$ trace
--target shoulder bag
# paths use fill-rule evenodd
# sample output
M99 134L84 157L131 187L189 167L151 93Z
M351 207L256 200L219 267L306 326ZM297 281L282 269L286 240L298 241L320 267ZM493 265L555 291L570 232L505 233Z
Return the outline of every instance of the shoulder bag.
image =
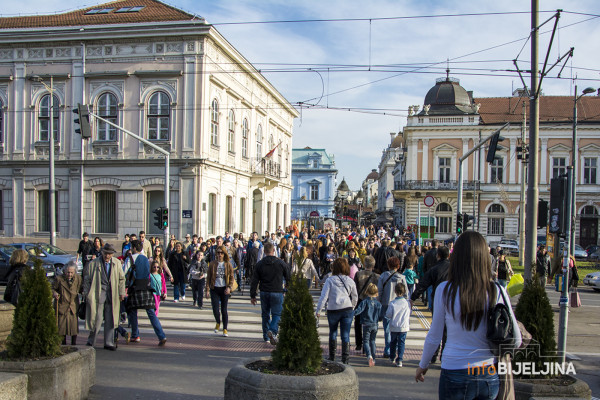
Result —
M78 304L77 311L77 315L79 319L84 320L86 319L86 312L87 302L85 298Z
M515 335L514 331L519 328L513 325L512 316L512 310L507 306L508 302L499 284L495 282L496 287L503 299L503 303L496 302L494 306L488 309L487 332L486 336L489 343L491 352L496 356L501 356L514 350Z
M135 309L155 309L154 291L151 287L149 279L136 279L131 284L128 290L128 293L125 304L128 312ZM134 276L132 270L135 270L135 264L132 264L130 271L130 278Z
M339 278L342 283L351 301L352 301L352 298L351 291L349 291L342 278L338 275L337 274L338 280Z

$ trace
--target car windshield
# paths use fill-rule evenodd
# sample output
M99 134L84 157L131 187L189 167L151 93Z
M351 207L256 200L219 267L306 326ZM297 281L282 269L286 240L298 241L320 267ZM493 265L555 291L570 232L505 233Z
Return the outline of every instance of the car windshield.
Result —
M584 249L579 245L575 244L575 249L577 250L584 251Z
M48 244L39 244L38 246L45 252L51 255L67 255L69 254L55 246Z
M11 246L2 246L1 248L0 246L0 251L1 251L6 254L10 256L12 256L12 253L17 249Z

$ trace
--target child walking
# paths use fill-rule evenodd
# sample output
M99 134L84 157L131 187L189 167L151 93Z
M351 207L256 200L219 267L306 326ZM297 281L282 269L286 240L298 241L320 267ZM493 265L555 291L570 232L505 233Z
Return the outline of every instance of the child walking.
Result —
M363 348L368 359L369 367L373 367L376 364L374 360L376 348L375 346L376 336L378 329L378 321L382 319L381 313L382 305L377 299L378 295L378 288L374 283L370 283L367 287L365 292L368 297L363 300L354 311L354 315L360 315L360 319L363 329Z
M402 363L405 346L405 340L409 329L410 305L406 297L406 290L402 282L395 285L395 293L397 297L391 302L390 302L385 316L390 319L390 323L389 323L391 335L390 348L390 359L395 366L402 367ZM398 355L396 358L396 350Z
M150 279L150 284L154 292L155 305L156 315L158 316L162 290L162 278L159 272L160 268L160 265L158 261L153 261L150 271L151 272Z
M405 276L408 289L409 293L408 294L408 298L410 298L415 288L415 284L418 283L418 275L414 269L414 265L409 263L403 274Z

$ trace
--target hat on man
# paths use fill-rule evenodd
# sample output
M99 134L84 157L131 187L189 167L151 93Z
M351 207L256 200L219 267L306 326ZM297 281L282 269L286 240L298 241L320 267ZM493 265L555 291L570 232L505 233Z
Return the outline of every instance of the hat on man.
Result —
M103 246L102 251L104 253L109 254L113 254L116 252L113 245L108 243L107 243Z
M190 234L186 234L185 238L188 239L190 238Z

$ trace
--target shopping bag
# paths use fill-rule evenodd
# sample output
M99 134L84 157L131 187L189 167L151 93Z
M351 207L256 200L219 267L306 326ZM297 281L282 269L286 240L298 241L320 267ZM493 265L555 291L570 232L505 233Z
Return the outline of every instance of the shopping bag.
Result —
M574 308L580 307L581 306L581 302L579 294L576 288L570 294L570 306Z
M512 297L522 292L524 285L524 280L522 274L514 274L511 278L507 286L507 293Z

